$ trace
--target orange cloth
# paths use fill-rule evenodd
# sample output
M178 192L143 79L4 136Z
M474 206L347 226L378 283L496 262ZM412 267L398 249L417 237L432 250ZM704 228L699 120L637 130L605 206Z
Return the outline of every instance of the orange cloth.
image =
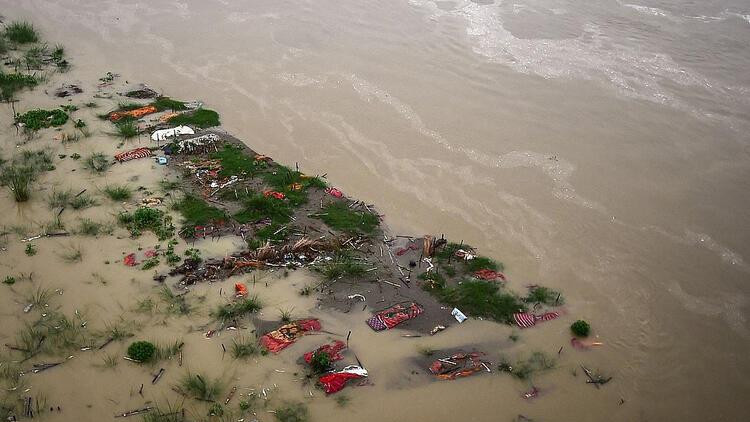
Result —
M143 107L127 111L118 111L110 113L109 118L110 121L115 122L125 117L132 117L136 119L144 116L148 114L155 113L158 109L152 105L148 105Z
M237 296L245 297L248 295L248 291L246 286L242 283L236 283L235 286L235 291Z

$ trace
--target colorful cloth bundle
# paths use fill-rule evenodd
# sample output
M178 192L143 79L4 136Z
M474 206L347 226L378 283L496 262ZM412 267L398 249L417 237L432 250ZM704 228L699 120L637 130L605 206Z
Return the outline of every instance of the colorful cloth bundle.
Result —
M517 313L513 314L513 318L517 325L521 328L528 328L534 326L539 321L547 321L555 319L559 317L559 313L555 312L548 312L541 315L536 315L523 312L525 313Z
M339 371L324 375L319 378L320 383L327 394L331 394L339 391L345 387L347 382L352 379L366 378L368 374L367 370L359 366L354 365L350 365Z
M402 302L379 312L365 322L375 331L380 331L392 328L407 320L415 318L423 312L423 307L415 302Z
M119 162L123 162L141 158L145 158L149 157L153 154L150 149L145 147L142 147L116 154L115 154L114 158Z
M299 320L282 326L276 330L270 332L262 336L260 340L261 344L268 350L273 353L277 353L295 342L300 337L309 331L317 331L321 330L321 325L318 319L308 319L304 320Z
M303 357L306 363L310 364L314 355L318 353L325 353L328 355L331 362L336 361L343 359L343 356L339 353L346 348L346 344L339 340L337 340L330 344L326 344L313 351L308 352L303 355Z
M481 360L481 353L475 352L471 353L457 353L449 357L439 359L434 361L429 370L439 379L452 380L456 378L469 376L483 370L489 371L488 365Z

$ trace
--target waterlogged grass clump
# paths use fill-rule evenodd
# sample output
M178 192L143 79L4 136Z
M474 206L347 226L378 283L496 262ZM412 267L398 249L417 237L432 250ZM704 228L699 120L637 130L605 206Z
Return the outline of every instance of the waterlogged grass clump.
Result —
M230 321L258 311L263 308L258 296L253 296L251 297L220 306L214 313L214 316L221 321Z
M286 403L281 407L276 410L275 417L278 422L307 422L309 419L309 413L307 407L302 403Z
M7 26L4 32L4 36L9 40L18 44L34 43L39 41L39 34L32 24L26 21L14 21Z
M212 110L202 108L192 112L181 114L174 117L168 120L169 123L175 125L186 125L195 126L201 128L207 128L221 125L220 124L218 113Z
M219 379L213 380L199 374L187 373L180 381L177 387L185 395L198 400L212 402L219 398L224 388L223 382Z
M134 360L142 363L147 362L153 359L156 351L156 347L153 343L146 341L138 341L133 343L128 347L127 352L128 357Z
M60 109L49 110L39 109L34 109L27 112L16 117L16 121L23 124L26 129L33 130L38 130L52 126L60 126L66 123L69 115Z
M118 219L119 223L127 228L131 232L131 236L136 237L140 236L143 231L151 231L161 240L165 240L173 236L175 229L171 222L171 217L167 215L162 211L158 209L145 207L141 207L132 213L122 212L118 215Z
M14 99L15 93L25 88L31 88L35 86L40 82L35 76L16 73L6 73L0 70L0 100L5 101L9 101Z
M185 220L184 223L191 226L208 224L212 222L228 219L224 211L210 205L205 201L193 195L186 195L184 198L175 204L174 208L180 212Z
M576 320L571 326L571 331L575 336L580 337L588 337L590 333L590 327L589 323L583 320Z

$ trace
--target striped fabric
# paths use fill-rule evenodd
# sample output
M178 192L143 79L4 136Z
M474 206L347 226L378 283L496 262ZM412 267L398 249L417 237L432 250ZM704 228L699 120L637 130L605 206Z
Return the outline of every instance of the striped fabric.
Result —
M115 153L115 158L118 162L122 162L129 161L135 159L150 157L153 154L149 148L141 147L143 148L138 148L128 151L116 154Z
M548 312L540 315L536 315L523 312L525 313L517 313L513 314L513 318L517 325L521 328L528 328L534 326L539 321L549 321L555 319L559 317L559 313L555 312Z

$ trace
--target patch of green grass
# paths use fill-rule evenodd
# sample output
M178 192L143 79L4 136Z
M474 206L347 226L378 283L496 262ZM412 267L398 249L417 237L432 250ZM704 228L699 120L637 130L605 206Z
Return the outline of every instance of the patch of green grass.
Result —
M176 340L171 343L165 345L159 344L156 347L154 358L156 360L163 360L170 359L178 355L185 343L179 340Z
M501 290L497 284L478 280L466 280L453 287L441 286L439 282L432 285L424 284L425 289L431 292L442 302L459 309L465 314L469 316L488 318L500 322L511 324L513 313L525 310L526 306L517 296Z
M184 198L175 204L174 208L180 212L184 219L184 224L189 226L204 225L214 222L222 221L227 219L226 213L222 210L215 207L211 206L205 201L191 194L187 194Z
M43 62L43 56L48 54L47 46L45 45L31 47L24 54L24 62L26 66L27 70L41 70Z
M60 126L66 123L69 115L60 109L49 110L39 109L34 109L27 112L16 117L16 122L21 123L27 128L34 131L52 126Z
M159 265L160 261L158 257L151 257L145 261L141 267L142 270L148 270L154 268Z
M136 137L139 135L139 130L137 125L135 121L131 119L122 119L116 123L115 122L116 134L117 136L123 139L128 139Z
M219 379L212 380L201 375L188 372L179 382L177 388L186 395L195 399L212 402L218 400L223 390L223 382Z
M111 200L116 201L122 201L130 199L132 196L132 192L129 186L123 185L109 185L104 188L104 192Z
M75 210L84 209L98 204L96 200L84 192L83 194L73 197L69 202L70 206Z
M351 210L345 203L339 202L336 202L326 205L318 216L331 228L348 233L374 234L380 222L378 216L370 213Z
M550 306L556 306L564 303L564 299L559 292L546 287L538 286L530 289L528 295L522 299L524 302L534 304L542 304Z
M39 35L32 23L25 21L14 21L5 27L4 36L9 40L19 44L34 43L39 41Z
M250 239L249 242L255 240L254 245L257 245L256 248L266 244L266 242L277 243L283 242L286 239L288 232L286 229L282 230L283 225L275 223L270 224L256 231L253 239Z
M61 191L53 191L48 198L48 204L51 209L58 208L66 207L70 201L73 195L71 190L65 190Z
M34 172L31 168L22 166L7 166L9 167L4 167L0 173L0 184L7 186L11 191L16 202L24 202L29 200L31 190L30 188L35 176Z
M503 271L503 265L495 261L490 258L481 256L478 256L473 259L464 261L467 271L472 272L472 273L483 269L488 269L498 271Z
M172 99L168 97L159 97L151 104L156 107L158 111L163 111L167 110L178 111L186 110L187 108L184 102Z
M224 148L212 154L211 158L220 160L222 168L219 173L220 176L225 177L247 175L253 177L268 166L262 161L257 161L245 154L244 150L235 146L227 143Z
M110 355L104 355L102 358L102 362L101 367L111 369L116 367L119 363L120 359L116 354L112 354Z
M310 362L310 366L314 374L322 374L329 371L332 365L331 356L324 351L315 351L312 356Z
M180 405L173 405L167 402L166 406L157 405L154 409L142 416L142 422L186 422L184 408Z
M219 126L220 122L218 113L212 110L202 108L192 112L184 113L167 120L170 124L179 125L190 125L205 129L210 127Z
M144 230L152 231L160 240L165 240L173 236L175 229L171 222L171 217L167 215L159 209L146 207L141 207L132 213L122 212L118 215L118 219L119 223L127 228L131 232L131 236L136 237L140 236Z
M15 277L11 276L7 276L3 279L3 283L7 285L11 285L15 284L16 280Z
M255 340L242 337L232 340L232 345L230 349L232 356L236 359L245 359L256 355L260 353L260 350Z
M87 236L97 236L102 233L106 234L110 234L112 230L110 226L106 224L93 221L89 219L81 219L78 227L76 230L76 234Z
M499 370L502 372L508 372L513 376L522 380L529 380L535 373L548 370L555 368L556 364L555 360L542 352L537 351L532 353L528 359L524 360L519 360L515 365L511 365L506 358L501 358L499 366Z
M230 303L219 306L213 314L214 317L222 321L229 321L240 318L249 314L254 313L262 309L262 304L256 295L248 298L243 299Z
M85 161L85 167L91 171L100 174L106 172L112 164L110 159L106 155L102 153L93 153L87 157Z
M290 221L293 211L289 203L272 197L267 197L262 194L256 194L250 196L244 203L244 209L238 213L234 215L234 218L241 223L256 221L266 217L270 218L275 224L283 224Z
M32 256L36 255L37 251L37 249L35 245L31 243L28 243L25 248L25 254L28 256Z
M347 276L355 277L363 275L366 269L362 264L349 254L343 252L338 254L330 261L328 261L319 266L316 266L315 269L325 276L329 280L335 280Z
M14 99L17 92L25 88L31 88L35 86L39 83L39 79L31 75L28 75L16 73L6 73L0 70L0 100L5 101L10 101Z
M307 422L309 419L309 413L307 407L303 403L295 402L289 402L276 409L275 417L278 422Z
M172 314L185 315L189 315L192 309L188 302L185 294L176 294L167 286L163 286L159 293L160 298L167 306L167 312Z

